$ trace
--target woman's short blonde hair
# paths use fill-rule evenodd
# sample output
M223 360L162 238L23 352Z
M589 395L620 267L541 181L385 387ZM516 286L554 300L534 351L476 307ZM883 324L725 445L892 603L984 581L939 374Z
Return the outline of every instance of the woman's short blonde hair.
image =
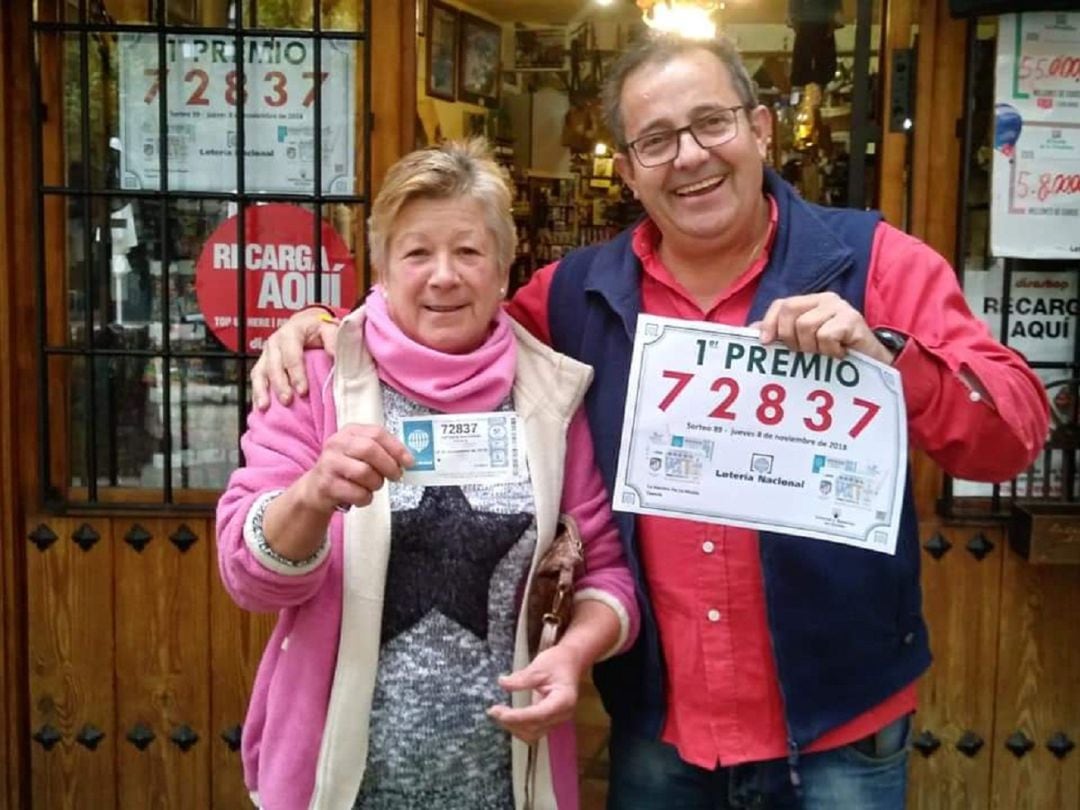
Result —
M487 142L480 137L463 141L449 141L407 154L391 167L380 190L373 203L368 222L369 247L372 263L381 272L388 270L387 255L396 217L405 205L416 199L450 199L465 197L478 201L484 208L488 226L495 239L498 264L501 271L507 273L513 259L516 245L515 227L511 211L512 195L506 173L493 159Z

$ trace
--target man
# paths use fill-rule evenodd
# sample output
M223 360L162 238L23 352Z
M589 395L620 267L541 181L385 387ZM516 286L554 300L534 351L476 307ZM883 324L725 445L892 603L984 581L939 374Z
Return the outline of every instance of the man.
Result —
M619 145L616 167L648 216L609 243L582 249L539 271L508 305L512 315L556 348L593 365L597 373L586 403L599 463L610 489L614 480L634 329L639 312L728 324L759 323L763 341L838 357L853 349L893 365L903 377L911 440L955 476L984 480L1006 480L1032 463L1047 433L1048 408L1041 384L1019 357L996 342L970 313L949 264L920 242L883 223L877 213L812 207L763 164L771 121L731 44L662 38L645 41L623 56L609 75L605 112ZM917 678L931 661L920 602L918 533L909 485L896 555L888 556L840 545L691 521L617 513L622 539L644 603L641 638L631 651L596 668L595 677L612 721L610 808L802 807L814 810L903 808L905 799L906 748ZM310 311L295 318L252 373L255 399L266 402L270 380L281 397L303 386L300 343L320 337L318 315Z

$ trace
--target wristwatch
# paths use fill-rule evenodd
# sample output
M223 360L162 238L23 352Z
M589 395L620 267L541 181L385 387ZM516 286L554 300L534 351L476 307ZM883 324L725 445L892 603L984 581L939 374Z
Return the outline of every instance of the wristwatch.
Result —
M907 336L889 328L880 327L871 330L880 343L890 350L894 355L898 355L905 347L907 340Z

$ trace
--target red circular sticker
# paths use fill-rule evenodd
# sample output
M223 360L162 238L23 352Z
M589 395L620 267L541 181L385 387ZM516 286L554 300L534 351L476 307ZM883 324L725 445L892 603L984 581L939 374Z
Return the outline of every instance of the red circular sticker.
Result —
M266 338L295 312L313 303L351 307L357 298L355 266L349 250L335 230L326 221L321 224L321 259L316 262L314 240L315 215L308 210L289 204L265 204L246 208L244 251L246 309L245 313L247 349L260 351ZM198 303L207 325L218 339L232 351L238 351L239 335L237 268L239 256L237 216L232 216L221 224L204 244L197 263L195 284ZM321 267L322 275L317 290L316 267Z

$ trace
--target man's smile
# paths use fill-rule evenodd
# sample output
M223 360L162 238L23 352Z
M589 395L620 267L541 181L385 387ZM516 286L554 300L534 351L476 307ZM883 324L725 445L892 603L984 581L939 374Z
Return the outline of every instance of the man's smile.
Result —
M727 179L726 175L715 175L674 189L673 193L681 197L697 196L709 193L724 183Z

